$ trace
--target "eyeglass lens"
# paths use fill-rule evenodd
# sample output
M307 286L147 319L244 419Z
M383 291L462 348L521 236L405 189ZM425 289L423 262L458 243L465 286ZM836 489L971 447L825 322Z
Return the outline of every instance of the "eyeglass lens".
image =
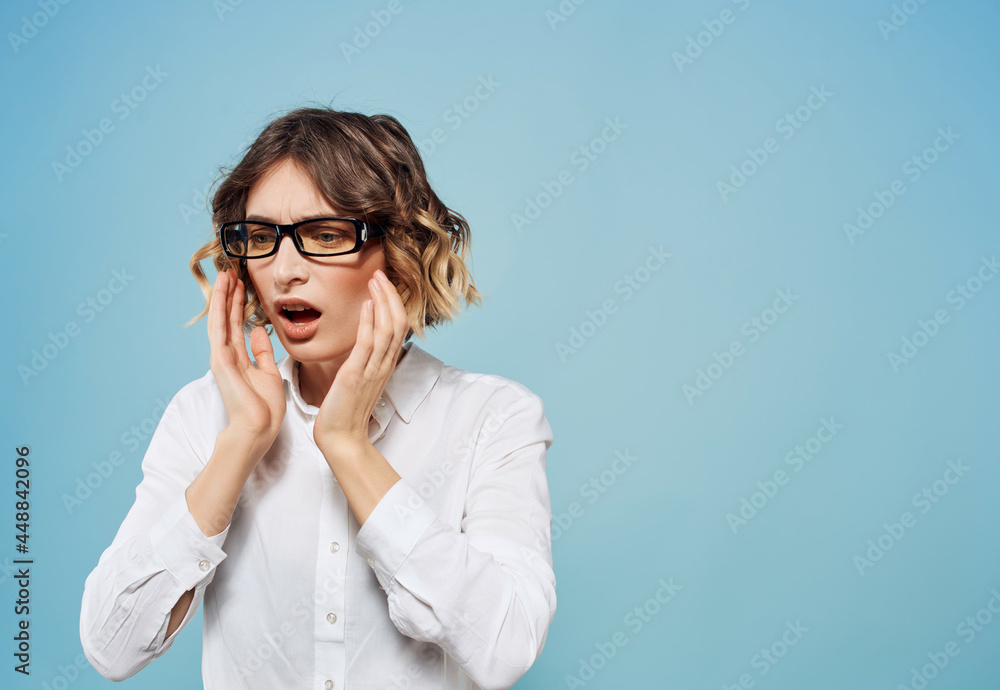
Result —
M332 255L346 252L354 248L357 240L357 231L354 224L345 220L321 220L299 226L296 231L304 251L314 254L325 255ZM274 228L266 225L252 222L244 222L227 227L223 239L229 252L238 256L253 257L267 254L273 249L277 234Z

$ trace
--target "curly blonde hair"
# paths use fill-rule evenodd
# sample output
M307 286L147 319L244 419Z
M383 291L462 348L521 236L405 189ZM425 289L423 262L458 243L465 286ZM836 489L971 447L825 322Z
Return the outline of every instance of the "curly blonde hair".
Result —
M420 155L406 129L392 116L381 114L371 116L324 107L297 108L269 123L232 168L221 168L217 191L210 198L214 237L192 255L189 267L206 298L204 310L184 325L191 326L208 313L212 290L199 262L210 257L218 271L234 268L246 287L243 331L248 334L256 326L270 326L246 269L246 260L233 260L224 255L218 229L225 222L243 219L250 190L272 167L288 158L298 163L310 176L324 197L339 211L386 228L382 241L388 279L396 286L411 324L405 340L415 334L423 340L424 329L455 318L462 302L480 305L481 295L474 284L466 259L470 246L470 228L462 215L446 207L430 187Z

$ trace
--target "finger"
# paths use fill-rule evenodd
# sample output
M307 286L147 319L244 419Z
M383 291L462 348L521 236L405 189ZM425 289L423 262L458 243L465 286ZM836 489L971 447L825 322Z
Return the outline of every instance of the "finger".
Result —
M372 300L368 300L362 305L355 345L347 361L352 366L365 375L369 375L369 365L371 357L371 350L373 339L373 312L374 304Z
M382 287L380 291L382 298L378 311L381 314L376 331L376 342L378 342L380 329L385 340L385 348L382 355L380 366L384 373L387 369L390 373L395 366L406 330L407 324L407 317L400 298L395 288L387 278L379 279L376 273L376 279Z
M251 331L251 347L258 369L267 373L280 376L275 360L272 345L269 337L264 327L258 326Z
M225 321L224 310L228 276L225 272L220 272L217 276L211 297L208 318L208 335L210 343L210 347L213 352L219 353L224 346L225 340Z
M226 344L232 345L232 330L230 327L230 322L231 316L233 291L235 287L235 276L232 272L232 269L227 269L227 286L224 307L224 311L226 334Z
M235 362L232 350L229 346L227 330L228 322L228 316L225 312L226 297L231 277L228 272L220 272L216 279L210 306L210 323L209 332L211 352L210 359L211 369L223 395L224 399L231 399L235 387L240 384L234 380L234 375L239 378L235 370Z
M409 326L409 318L398 291L393 283L387 277L382 282L391 314L392 314L393 336L388 355L394 364L397 359Z
M374 370L379 371L384 368L392 334L392 316L388 306L388 302L382 282L377 278L373 278L370 285L370 290L374 297L373 319L374 325L373 342L370 365Z
M243 307L245 292L242 280L236 278L232 301L232 308L230 314L230 330L233 346L241 366L248 368L250 364L243 327Z

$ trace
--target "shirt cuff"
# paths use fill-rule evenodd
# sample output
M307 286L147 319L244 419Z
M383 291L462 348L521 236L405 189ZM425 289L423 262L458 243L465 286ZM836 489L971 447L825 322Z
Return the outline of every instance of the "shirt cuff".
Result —
M160 520L151 528L150 539L153 551L165 567L184 587L186 592L214 576L214 568L228 556L221 548L228 533L231 523L220 534L209 537L201 531L187 505L185 493L182 492L170 505Z
M356 539L356 549L374 571L384 590L420 538L437 517L423 499L404 479L399 479L386 493L372 511L359 530Z

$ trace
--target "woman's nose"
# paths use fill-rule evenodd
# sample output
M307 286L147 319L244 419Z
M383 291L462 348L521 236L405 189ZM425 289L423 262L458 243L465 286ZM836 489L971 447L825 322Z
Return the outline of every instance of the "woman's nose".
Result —
M274 277L279 282L289 282L294 279L302 277L306 262L295 245L292 237L283 236L280 241L274 259Z

